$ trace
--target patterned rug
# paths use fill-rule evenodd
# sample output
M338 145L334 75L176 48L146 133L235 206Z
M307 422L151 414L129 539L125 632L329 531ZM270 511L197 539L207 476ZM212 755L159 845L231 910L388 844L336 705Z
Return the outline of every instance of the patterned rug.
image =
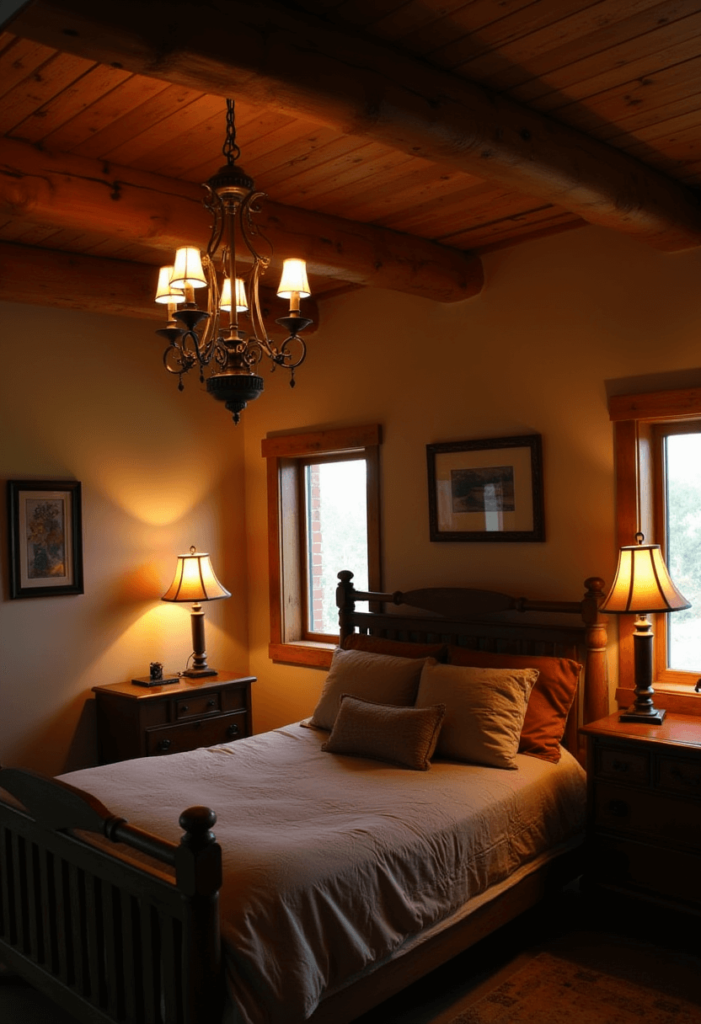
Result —
M471 1007L454 1018L450 1024L701 1024L701 1006L640 986L628 981L557 958L547 953L541 953L529 964Z

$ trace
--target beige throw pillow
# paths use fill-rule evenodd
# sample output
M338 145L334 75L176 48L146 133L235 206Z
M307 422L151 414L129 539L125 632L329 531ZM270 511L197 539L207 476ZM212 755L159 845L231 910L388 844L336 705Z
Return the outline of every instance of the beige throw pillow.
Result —
M515 769L521 731L531 691L538 677L536 669L513 669L477 668L428 663L423 667L416 703L417 708L445 703L446 713L435 752L436 757L502 768Z
M426 771L430 766L430 759L434 751L446 708L441 705L423 708L391 706L364 700L345 694L341 698L340 708L328 740L322 746L322 750L333 753L378 760L402 767Z
M412 659L337 648L334 652L331 667L318 703L309 724L314 727L330 730L333 726L343 694L348 694L364 699L397 706L413 706L425 659Z

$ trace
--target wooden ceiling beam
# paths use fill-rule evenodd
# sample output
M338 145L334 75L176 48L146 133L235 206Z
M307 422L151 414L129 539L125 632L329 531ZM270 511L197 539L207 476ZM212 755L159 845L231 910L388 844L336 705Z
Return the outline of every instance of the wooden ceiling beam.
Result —
M110 234L129 243L137 242L166 254L160 262L167 263L178 246L189 244L202 247L207 239L211 217L202 206L203 190L199 185L73 155L46 152L28 144L6 138L0 139L0 214L61 228ZM424 239L388 229L289 207L266 200L256 222L275 250L274 265L288 255L306 259L310 271L357 285L389 288L449 303L478 294L484 281L480 258Z
M307 116L350 135L370 138L416 156L500 182L521 192L564 207L587 221L636 236L663 250L677 250L701 245L701 205L693 191L622 152L493 92L377 43L328 26L323 21L274 4L239 0L209 0L206 18L195 0L173 4L166 0L120 0L120 4L97 4L92 0L32 0L11 23L11 30L57 49L222 96L235 95L286 113Z
M154 327L165 326L167 316L165 307L156 304L154 298L157 275L156 268L145 264L70 253L0 241L0 300L42 305L129 317L154 322ZM283 341L283 329L275 324L275 318L287 315L288 304L276 296L273 290L263 289L261 295L265 326L271 336ZM304 300L304 315L312 319L314 323L304 330L306 338L319 328L319 310L314 298Z

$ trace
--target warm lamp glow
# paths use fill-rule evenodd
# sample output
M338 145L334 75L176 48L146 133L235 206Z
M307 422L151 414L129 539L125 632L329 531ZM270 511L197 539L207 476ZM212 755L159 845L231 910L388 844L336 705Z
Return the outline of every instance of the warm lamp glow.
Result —
M192 546L189 554L179 555L174 578L168 591L163 595L162 600L177 602L198 602L226 598L231 596L230 592L223 588L216 576L212 567L209 554L197 551Z
M173 266L165 266L160 268L155 301L160 304L174 305L180 302L184 301L184 293L182 289L174 288L171 281L174 268Z
M207 282L203 271L199 249L195 247L183 247L176 251L173 273L170 283L172 287L180 289L205 287Z
M300 298L308 298L311 294L306 271L306 264L304 260L298 259L286 259L283 264L283 270L277 293L279 297L287 299Z
M619 561L613 585L601 608L603 612L640 614L677 611L689 608L690 604L677 589L670 577L662 555L660 545L639 544L620 548Z
M247 311L249 307L246 295L245 284L242 278L236 278L236 306L237 312L243 312ZM226 311L231 311L231 285L230 278L226 278L223 283L220 301L220 309Z

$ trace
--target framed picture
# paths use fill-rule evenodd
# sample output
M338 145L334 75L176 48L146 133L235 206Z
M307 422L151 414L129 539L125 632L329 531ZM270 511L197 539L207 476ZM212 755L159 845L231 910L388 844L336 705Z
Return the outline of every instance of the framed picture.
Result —
M427 445L430 535L431 541L526 542L545 541L544 523L541 436L536 434L523 436L432 444Z
M82 530L81 511L81 484L75 481L19 481L11 480L7 483L10 560L10 598L55 596L83 594Z

